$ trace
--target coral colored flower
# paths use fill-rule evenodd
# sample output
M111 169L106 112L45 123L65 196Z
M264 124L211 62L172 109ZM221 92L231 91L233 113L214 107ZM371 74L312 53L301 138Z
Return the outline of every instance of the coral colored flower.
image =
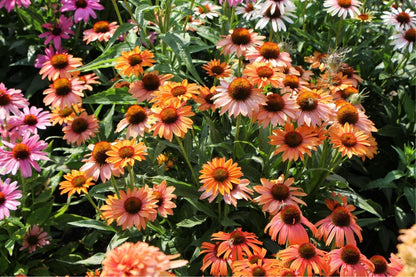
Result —
M109 156L106 153L111 150L111 144L106 141L100 141L95 144L91 144L87 147L92 151L84 157L89 157L81 161L86 163L80 168L80 171L85 171L87 175L92 177L96 182L100 178L103 183L110 179L112 175L118 177L122 174L124 174L123 168L114 167L114 165L107 162L106 160Z
M150 72L145 72L141 80L132 82L129 86L129 91L133 96L133 97L137 98L137 104L145 100L150 100L152 97L154 92L159 89L159 87L164 85L166 81L174 76L171 74L165 74L159 75L158 71L154 71Z
M93 91L93 87L90 85L95 84L99 84L100 82L98 81L99 77L94 73L90 73L92 74L78 75L77 74L78 79L82 82L86 89L90 91Z
M263 95L261 90L255 87L245 78L241 77L235 78L230 82L225 81L221 81L221 85L215 89L219 92L212 97L216 106L216 107L221 109L219 114L221 115L227 112L235 117L236 117L240 114L251 117L253 112L259 111L259 105L264 105L266 102L266 97Z
M263 244L258 240L256 235L253 233L242 231L242 228L238 228L230 233L226 233L221 231L216 233L212 234L212 240L222 242L218 245L217 254L220 255L224 255L225 259L231 258L232 261L239 260L243 259L243 255L251 255L254 253L260 253L262 249L258 246Z
M333 116L336 107L333 101L333 97L324 91L316 90L311 91L307 90L301 90L297 96L296 101L299 108L297 115L297 121L299 126L305 124L308 126L320 126L324 122L328 122Z
M206 242L203 242L201 246L201 250L199 255L205 254L203 260L203 264L200 271L204 271L211 266L210 275L215 276L228 276L228 266L231 262L231 258L225 259L223 254L218 254L218 248L221 242L217 242L214 244Z
M281 52L279 47L277 43L267 41L260 45L255 47L254 49L251 49L247 52L246 57L251 63L258 62L270 63L274 67L282 67L287 66L287 67L291 66L292 60L288 52Z
M4 7L6 8L8 13L10 13L11 10L15 9L16 6L20 8L22 6L24 6L26 9L31 3L31 1L29 0L3 0L1 1L0 2L0 8Z
M139 47L137 46L131 51L126 52L121 50L121 56L118 57L116 63L115 68L120 70L120 74L125 75L129 77L133 74L137 77L143 73L143 67L150 67L156 62L153 58L154 54L148 50L141 51Z
M10 89L6 88L4 84L0 82L0 119L1 121L10 119L9 118L11 113L15 114L19 114L19 109L24 109L22 108L28 107L29 103L27 99L26 100L20 90Z
M300 78L300 74L295 68L291 67L283 69L286 71L288 71L282 81L283 87L282 93L291 92L289 93L294 94L296 91L296 95L300 90L310 91L308 82ZM295 72L290 72L292 71L297 71Z
M10 216L10 210L17 210L17 205L18 207L21 203L17 200L22 197L22 191L18 189L17 182L15 181L11 183L10 184L11 179L7 178L4 182L0 179L0 220L4 220L2 219L7 218Z
M57 53L52 56L44 62L40 70L39 74L41 74L43 79L48 77L48 80L55 80L59 78L71 78L75 74L71 71L82 65L82 58L75 58L71 55L64 52L62 53Z
M68 197L75 193L81 194L82 192L86 194L88 193L88 189L89 187L95 185L92 181L92 177L87 177L86 173L82 171L74 170L72 170L71 173L67 173L67 174L63 176L65 180L65 181L60 182L60 186L59 189L62 190L60 194L62 195L63 194L68 193Z
M39 140L39 136L36 134L31 137L29 133L25 133L21 141L16 143L8 142L4 140L2 142L5 146L11 149L10 151L3 150L5 149L0 147L0 153L2 154L2 158L1 165L5 170L4 174L12 173L12 175L16 175L18 169L20 169L23 177L26 178L32 176L32 166L38 173L41 169L40 166L35 161L42 160L49 160L46 153L42 152L48 145L43 140Z
M176 204L172 201L172 199L176 199L177 197L173 192L177 189L173 186L167 186L166 179L159 184L160 185L154 184L152 189L152 193L154 197L157 201L157 210L159 215L163 217L167 217L169 215L173 215L173 208L176 208Z
M364 112L359 109L353 105L349 103L345 103L345 104L338 107L336 114L336 120L341 126L347 123L353 126L357 127L357 129L364 131L368 133L377 131L377 129L372 121L368 119Z
M233 30L230 30L229 35L217 42L216 48L224 48L221 50L221 54L229 55L234 53L239 57L246 54L249 50L254 48L256 46L261 44L265 37L258 35L251 29L241 28L237 28Z
M261 105L258 112L253 113L253 118L260 124L262 124L263 128L267 128L270 124L275 128L278 124L283 125L287 122L296 118L297 108L295 99L288 93L281 95L278 93L269 93L266 97L267 99L265 105Z
M107 252L102 263L103 266L101 276L169 276L168 270L184 266L189 262L185 260L172 260L180 256L179 254L171 255L165 255L159 248L150 245L145 242L139 242L136 243L126 242L115 248Z
M268 212L272 215L277 214L284 205L288 204L293 205L297 205L301 204L306 206L306 203L298 198L299 197L306 196L307 194L303 192L302 188L294 187L290 186L294 183L294 178L289 178L285 180L285 175L281 174L278 179L272 180L268 180L264 178L260 179L262 186L254 186L253 189L261 195L253 200L262 206L262 212Z
M404 10L400 7L396 8L393 8L389 11L384 11L382 16L381 17L382 20L385 25L389 25L394 26L397 31L407 30L408 29L416 26L416 14L408 8L409 9Z
M144 133L150 131L151 124L149 120L150 110L146 108L139 105L131 105L127 110L124 118L119 122L115 131L120 132L127 127L126 136L127 138L131 137L144 136Z
M77 23L83 20L86 24L88 21L90 16L95 19L97 16L94 10L103 10L104 8L100 3L99 5L100 0L62 0L62 6L60 10L62 12L71 11L75 11L74 16L74 22Z
M186 102L199 93L199 85L192 83L188 83L188 79L185 79L181 82L174 82L168 81L163 84L165 85L160 86L158 90L154 92L150 103L156 102L157 105L162 105L166 106L173 102L175 106L177 106L184 102Z
M297 205L286 205L282 207L279 213L273 217L271 221L266 225L265 230L265 234L269 228L269 235L271 236L272 240L276 240L278 234L278 243L282 245L288 241L289 245L298 244L309 242L309 237L305 229L302 224L306 225L311 230L314 235L317 231L315 226L305 218Z
M154 138L158 135L172 142L173 134L179 137L183 138L186 133L188 129L192 129L193 121L189 118L195 114L191 111L192 107L190 106L186 106L184 102L180 105L176 106L172 103L167 106L157 106L153 105L151 109L153 113L151 117L152 122L156 122L151 128Z
M351 18L355 17L360 13L359 9L361 6L361 2L357 0L325 0L324 5L325 8L327 8L327 12L334 16L338 15L340 17L346 18L348 14L349 14Z
M61 49L61 39L69 39L70 35L74 35L74 32L69 29L73 26L72 19L68 18L63 15L62 14L59 18L59 23L55 22L53 25L50 23L43 24L42 27L49 30L39 35L39 38L42 38L47 37L44 43L46 46L49 42L53 41L53 43L55 47L55 49Z
M145 160L145 157L147 148L143 142L136 143L135 137L131 140L124 140L116 142L114 145L111 145L111 150L107 151L108 158L105 160L109 163L113 163L115 168L116 167L124 168L128 165L132 167L134 166L135 160L140 161Z
M338 124L330 127L329 132L329 137L332 144L334 148L336 148L341 152L342 156L346 156L350 158L354 155L359 157L367 155L368 149L369 145L370 147L369 136L367 133L348 123L346 123L343 125Z
M107 203L100 208L103 212L104 217L107 221L107 224L111 224L112 221L116 220L118 226L121 225L123 230L134 226L140 230L145 229L148 221L152 219L157 212L157 201L149 190L143 187L139 188L135 188L132 190L127 190L127 192L119 191L120 197L116 195L110 196L104 201Z
M220 158L215 158L202 166L202 170L200 170L201 175L199 177L200 181L203 185L202 186L208 194L211 190L214 195L219 191L223 195L227 193L230 193L233 187L233 184L239 184L241 181L240 177L244 176L240 168L237 163L233 163L232 159L225 161L224 157Z
M51 118L50 120L53 126L57 124L61 125L66 124L68 124L75 118L76 114L79 114L86 110L82 109L84 108L81 108L81 104L75 104L77 105L72 105L72 108L67 106L60 108L59 106L51 108Z
M335 271L339 272L339 277L356 276L369 276L370 272L374 271L374 264L364 256L356 246L352 245L347 245L341 248L333 250L328 253L328 257L329 261L330 269L329 275L332 275Z
M415 47L416 39L416 27L412 28L410 28L392 36L389 38L393 41L390 44L394 46L394 50L403 50L407 47L409 53L413 53L412 52Z
M28 107L24 107L22 112L16 115L11 117L8 123L12 128L16 128L22 136L26 131L32 134L36 134L38 129L44 129L51 125L50 120L50 113L47 111L42 111L44 109L33 106L29 109Z
M315 51L314 50L313 56L310 56L304 57L304 61L311 64L311 68L315 69L316 68L321 68L321 65L323 65L323 61L328 55L329 54L322 53Z
M319 275L323 275L327 276L329 271L329 266L325 258L326 252L317 248L310 242L306 242L301 244L296 245L292 245L285 249L281 250L276 254L281 260L283 264L287 265L290 269L299 273L299 275L304 276L307 274L307 276Z
M262 62L256 62L247 65L243 71L243 75L247 77L248 81L259 88L263 88L269 85L273 87L277 88L282 86L281 80L284 78L284 74L279 72L277 67L273 67L271 64Z
M255 262L246 264L247 266L243 268L238 268L237 270L233 269L233 276L242 276L246 277L253 276L267 276L271 277L276 276L283 276L281 275L280 274L281 268L278 264L269 262L266 262L268 261L263 259L259 259Z
M277 5L272 5L268 6L266 4L259 10L262 16L257 22L255 28L258 29L264 29L268 23L272 23L272 27L275 32L282 31L286 31L287 29L285 22L289 23L293 23L291 17L295 16L292 13L296 7L291 5L286 6L284 10L280 9Z
M311 156L311 150L316 150L316 146L320 144L321 140L319 138L315 128L309 127L304 125L294 128L294 125L291 123L286 123L283 130L277 129L273 130L273 135L269 137L271 145L278 145L278 148L274 151L274 155L283 152L283 161L287 160L287 159L296 161L300 158L303 162L304 154Z
M386 259L382 256L378 255L375 255L370 258L370 260L374 265L374 271L368 276L373 277L380 277L397 276L399 272L403 269L403 265L399 259L392 253L390 259L391 263L388 263Z
M66 106L71 107L72 105L76 105L82 102L81 96L82 97L85 95L82 91L86 88L78 78L69 79L65 78L59 78L54 81L49 87L49 88L44 91L43 94L46 95L43 101L46 105L50 105L53 107L58 107L63 110Z
M200 91L198 95L195 95L193 99L199 104L198 108L200 111L204 111L210 109L214 112L216 109L216 107L212 98L217 92L215 86L212 86L209 90L209 88L205 86L200 86Z
M362 83L363 81L363 79L358 75L356 74L359 72L347 64L346 63L342 63L339 68L340 71L343 75L347 75L347 79L344 81L353 83L352 84L352 86L357 87L358 85L358 83Z
M217 79L230 77L232 73L232 70L230 66L224 62L220 62L222 61L215 59L213 59L208 62L202 65L202 69L206 71L209 76L213 76Z
M264 265L268 264L271 269L281 269L281 262L276 259L269 259L265 258L267 251L265 248L261 248L261 252L255 253L251 255L247 255L247 258L241 260L237 260L233 261L231 265L233 276L253 276L252 269L259 265L258 262L261 261L260 265ZM261 276L281 276L275 272L271 273L267 270L265 271L269 273Z
M315 224L318 229L316 236L319 240L323 237L325 242L327 246L331 244L335 238L335 247L341 247L345 245L345 244L356 245L356 242L354 236L354 232L358 237L361 243L362 240L361 229L357 224L355 220L356 218L351 212L355 210L355 207L352 205L347 205L347 201L346 197L342 197L341 195L337 195L342 199L342 204L335 200L336 195L334 192L331 196L335 199L327 199L326 202L327 207L332 211L330 215L323 219L319 221ZM344 242L346 239L346 243Z
M37 225L33 225L25 235L23 238L23 242L22 246L19 250L21 251L29 247L29 253L31 253L35 252L37 247L39 248L43 248L43 246L51 244L50 243L50 238L47 232L43 232L43 228L39 228Z
M64 133L63 139L67 141L68 143L72 144L76 144L79 146L87 140L91 138L91 137L95 137L98 132L99 126L98 121L94 115L89 115L84 110L80 115L75 117L69 124L62 129Z
M83 32L83 41L86 41L86 44L89 44L90 42L98 40L99 42L104 41L106 42L110 40L110 39L114 34L118 27L117 22L112 22L110 23L106 21L99 21L95 23L94 24L92 29L88 29Z

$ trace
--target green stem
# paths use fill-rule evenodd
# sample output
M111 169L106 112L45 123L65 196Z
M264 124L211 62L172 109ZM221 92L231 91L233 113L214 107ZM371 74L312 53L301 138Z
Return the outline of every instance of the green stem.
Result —
M273 36L274 32L273 28L273 24L270 24L269 41L270 43L273 39Z
M113 0L111 1L114 7L114 9L116 13L120 26L121 25L123 24L123 19L122 21L121 15L119 9L115 0Z
M89 194L88 193L86 194L85 195L91 204L104 220L107 222L107 220L105 216L104 216L102 212L97 206Z
M186 27L188 23L189 19L189 16L186 16L184 25L183 26L183 32L186 32ZM190 6L190 10L192 11L195 1L196 0L192 0Z
M284 175L286 179L289 175L289 172L292 164L292 160L288 160L286 166L286 170L285 168Z
M341 32L341 29L343 21L343 17L340 17L338 28L338 30L336 36L335 46L334 49L336 49L338 44L339 37Z
M237 143L239 135L239 133L241 122L241 115L240 113L237 117L236 128L235 137L234 135L233 151L233 155L234 161L237 157L236 149L237 147Z
M111 180L113 187L114 188L117 195L120 200L120 196L116 181L113 175L111 175Z
M136 24L138 22L136 21L131 9L129 4L128 4L126 0L123 0L124 3L129 14L131 18L132 19L133 19Z
M198 185L198 178L197 178L192 166L189 159L187 154L185 150L182 142L179 137L178 138L175 134L175 137L180 147L184 157L187 163L189 168L190 168L192 175L196 185Z
M221 209L222 211L221 206L221 201L223 201L219 198L217 198L218 206L218 219L220 223L221 221Z
M129 165L128 164L128 168L130 180L130 188L132 192L134 188L134 180L133 171L133 167Z

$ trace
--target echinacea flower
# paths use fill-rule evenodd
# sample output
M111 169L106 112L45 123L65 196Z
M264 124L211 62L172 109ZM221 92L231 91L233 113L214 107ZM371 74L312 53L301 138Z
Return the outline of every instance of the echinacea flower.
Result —
M370 277L380 277L397 276L399 272L403 269L403 265L399 258L392 253L390 259L391 262L389 264L387 261L383 256L379 255L374 255L369 259L374 265L374 270L370 275Z
M10 183L11 179L7 178L4 182L0 179L0 220L4 220L2 219L7 218L10 216L10 211L12 210L16 210L18 205L22 204L18 201L22 196L22 191L18 190L18 186L16 181Z
M98 40L99 42L104 41L106 42L110 40L110 39L114 34L118 27L117 22L113 22L109 23L108 21L99 21L95 23L94 24L92 29L88 29L83 32L83 41L86 41L86 44L89 44L90 42Z
M247 52L246 57L251 62L259 62L270 63L274 67L278 67L291 66L292 60L288 52L281 52L279 47L277 43L268 41L260 45L255 47L254 49L251 49Z
M102 262L102 271L101 276L169 276L168 270L184 266L189 262L185 260L174 260L181 254L169 255L164 254L160 249L145 242L139 242L135 243L125 242L113 249L106 252L104 260Z
M53 126L57 124L62 125L66 125L68 124L75 118L76 114L79 114L86 110L82 109L84 108L81 108L81 103L74 105L72 105L72 108L67 106L60 108L59 106L53 107L51 109L51 118L50 120Z
M62 6L60 10L62 12L71 11L75 11L74 16L74 22L77 23L83 20L86 24L88 21L90 16L95 19L97 16L94 10L103 10L104 8L100 3L99 5L100 0L62 0Z
M206 2L202 2L201 5L197 6L194 10L196 15L203 19L208 19L212 20L215 17L219 17L221 8L220 6L212 4L211 2L205 1Z
M178 106L175 106L173 102L166 106L157 106L153 105L151 109L153 113L151 116L151 120L156 122L151 128L154 138L158 135L172 142L173 135L182 138L184 137L188 129L192 129L193 121L189 117L193 116L192 108L191 106L187 106L185 102Z
M12 128L16 128L22 136L26 131L32 134L36 134L38 129L46 129L46 127L51 125L50 120L50 113L47 111L43 111L43 109L33 106L29 109L28 107L24 107L22 112L16 115L11 117L8 123Z
M166 106L173 102L177 106L184 102L186 102L199 93L199 86L195 83L188 83L188 79L185 79L180 82L175 82L169 81L165 82L162 86L160 86L158 90L154 91L153 96L150 102L159 105Z
M364 131L368 133L377 131L377 129L372 121L368 119L364 112L360 110L355 106L349 103L346 103L340 106L339 106L336 112L336 122L342 125L347 123L351 126L355 126L358 129Z
M283 264L287 266L292 270L298 272L300 276L314 276L314 274L319 275L323 275L327 276L329 271L329 265L325 259L326 252L317 248L311 242L306 242L301 244L291 245L287 248L279 251L276 255L280 258Z
M4 7L6 8L8 13L10 13L11 10L15 9L16 6L20 8L20 7L24 6L22 7L28 8L31 3L31 1L29 0L1 0L0 3L0 8Z
M275 88L282 87L281 81L284 77L284 74L279 72L277 67L273 67L271 64L262 62L256 62L247 65L244 69L242 74L247 78L249 82L259 88L263 88L269 85Z
M21 92L21 90L11 89L6 88L4 84L0 82L0 119L1 121L6 120L8 120L10 116L10 113L17 114L20 112L19 109L22 109L29 106L29 101L25 98Z
M233 267L233 276L271 276L269 277L276 276L282 276L284 275L280 275L281 267L281 266L276 263L269 262L267 261L271 259L264 260L266 259L258 259L258 260L252 263L246 263L247 266L242 268L242 267L235 269Z
M95 185L92 181L93 177L88 177L85 172L76 170L72 170L71 173L68 173L63 176L65 180L65 181L60 182L60 187L59 188L61 191L60 195L67 193L68 193L68 197L75 193L81 194L82 192L86 194L88 193L88 189L89 187Z
M357 0L325 0L324 5L325 8L327 8L327 12L334 16L338 15L339 17L346 18L348 14L349 14L351 18L353 18L360 13L359 9L361 6L361 2Z
M221 54L229 55L235 53L239 57L246 54L249 50L254 48L256 46L262 44L262 40L266 37L258 35L251 29L241 28L237 28L233 30L230 30L230 34L224 38L217 42L216 48L224 48L221 50Z
M143 187L139 188L135 188L132 190L128 188L127 192L120 190L119 193L119 198L116 194L112 196L111 195L105 200L106 204L99 208L103 211L103 215L108 225L115 220L119 227L121 224L123 230L134 226L138 228L138 230L145 229L148 221L155 218L154 214L157 214L157 201L149 190Z
M400 7L397 8L393 8L389 11L384 11L382 17L381 15L381 20L382 18L384 24L387 25L394 26L397 31L401 31L406 30L410 28L415 28L416 24L416 17L415 12L408 8L404 10Z
M293 23L291 17L295 16L292 13L296 7L291 5L286 6L284 10L280 9L278 5L274 5L266 6L267 2L265 2L263 7L260 12L262 16L257 22L255 28L257 29L261 29L265 28L268 23L271 23L274 32L282 31L286 31L287 29L285 22L289 23ZM268 3L273 2L272 0Z
M291 9L295 8L295 6L292 0L276 0L278 1L272 0L265 0L262 4L261 8L261 12L263 12L268 9L270 8L270 10L273 14L275 12L276 8L283 12L288 8Z
M136 139L134 138L131 140L122 140L117 142L113 145L111 145L111 150L107 151L108 158L105 160L109 163L111 163L116 167L124 168L128 165L132 167L134 166L135 160L140 161L145 160L145 157L147 148L143 142L136 143Z
M231 258L225 259L223 254L218 254L218 248L221 242L217 242L214 244L207 242L203 242L201 246L201 250L199 255L205 254L203 260L203 264L200 271L204 271L211 266L210 273L213 276L228 276L228 266L231 262Z
M280 212L274 216L271 220L266 226L264 232L266 233L269 229L268 233L275 242L278 234L278 243L282 245L286 244L287 242L291 245L296 244L301 244L309 241L309 237L303 225L306 225L312 231L312 235L316 233L316 227L303 216L301 211L297 205L286 205L281 208Z
M145 132L148 132L151 126L149 119L150 110L146 108L139 105L131 105L127 110L124 118L119 122L115 131L120 132L127 127L126 134L126 138L132 137L143 136Z
M11 173L12 175L16 175L18 169L20 169L22 176L25 178L32 176L32 166L38 173L41 169L36 161L41 160L49 160L46 153L42 152L48 145L43 140L39 140L39 136L37 134L30 136L30 133L25 133L21 141L13 143L3 140L2 143L11 150L8 151L3 148L0 148L0 152L2 155L2 160L1 164L5 171L3 174Z
M247 1L247 3L240 5L237 8L236 6L235 13L237 15L241 15L242 18L248 21L253 21L259 18L260 16L258 12L258 6L254 4L249 1Z
M274 155L282 152L283 156L282 157L283 161L290 160L296 161L300 158L303 161L305 153L311 157L311 150L316 150L316 148L321 142L320 138L319 138L315 128L304 125L296 127L291 123L285 123L284 130L278 129L273 130L273 135L269 136L270 142L268 142L272 145L278 145L278 148L274 151Z
M94 72L90 74L78 75L76 76L83 84L87 90L92 91L93 91L93 87L90 85L94 84L98 84L100 83L98 79L100 78L98 77Z
M297 115L297 121L299 126L305 124L308 126L320 126L323 122L327 122L333 117L336 105L333 102L333 98L327 92L319 90L301 90L297 96L296 101L299 109Z
M251 199L250 195L254 194L252 189L248 187L249 183L250 183L248 179L241 179L239 183L232 183L232 188L229 193L224 193L223 198L225 203L229 205L234 205L232 206L237 207L237 201L243 199L247 201ZM205 187L201 186L198 190L199 192L203 192L200 197L199 199L204 199L208 198L208 200L210 203L214 200L215 200L219 193L219 191L213 192L213 190L207 191Z
M69 72L75 69L80 66L82 66L81 58L75 58L71 55L64 52L60 53L56 53L44 62L40 70L39 74L41 74L43 79L48 77L48 80L55 80L59 78L72 78L74 72Z
M305 194L301 188L291 186L294 182L294 178L289 178L285 180L285 176L283 174L278 177L280 178L273 180L268 181L265 177L260 179L262 186L254 186L253 189L261 195L257 197L253 200L262 206L262 212L268 212L272 215L277 214L283 206L289 204L293 205L297 205L301 204L306 206L305 202L296 196L306 196L306 192Z
M416 39L416 29L414 28L409 28L409 29L402 31L401 32L390 37L391 41L392 39L391 45L395 46L394 47L394 50L403 50L407 47L409 53L413 53L412 52L415 47Z
M199 94L195 95L193 99L199 104L198 108L200 111L204 111L210 109L214 112L216 109L216 107L212 98L216 93L217 93L215 85L210 88L209 88L205 86L201 86L200 89Z
M176 199L177 197L173 192L177 189L173 186L167 186L166 180L164 180L159 184L154 184L152 189L152 193L154 197L157 201L157 210L159 215L163 217L167 217L169 215L173 215L173 208L176 208L176 204L172 201L172 199Z
M339 271L339 277L358 276L368 276L374 269L374 264L363 255L358 248L354 245L346 245L339 249L335 249L329 252L328 255L330 270L329 275L332 275L335 271Z
M149 100L152 98L154 91L158 90L160 86L164 85L166 81L174 76L171 74L163 74L159 75L158 71L154 71L150 72L145 72L141 80L132 82L129 86L129 91L137 100L137 104L145 100Z
M61 49L61 39L69 39L70 35L74 35L74 32L70 29L73 25L72 20L71 18L68 18L63 15L62 14L59 18L59 22L55 22L53 25L50 23L43 24L42 27L49 30L39 35L39 38L43 38L46 37L46 39L44 43L46 46L49 42L53 41L53 43L55 47L55 49Z
M71 107L72 105L76 105L82 102L82 98L80 98L84 96L83 90L86 88L78 78L69 79L65 78L59 78L54 81L49 87L49 88L44 91L43 94L46 95L43 101L45 105L50 105L53 107L58 107L62 109L66 107Z
M43 231L43 228L39 228L37 225L33 225L25 235L23 238L23 242L22 246L19 250L21 251L27 248L29 248L29 253L32 253L36 251L36 248L43 248L43 246L51 244L50 243L50 238L48 234L48 233Z
M63 139L67 141L68 143L72 144L76 144L79 146L87 140L91 138L91 137L95 137L98 132L99 126L97 118L93 115L89 115L84 111L79 115L74 118L69 124L62 129L64 133Z
M397 246L398 251L397 256L401 259L403 266L402 270L397 274L400 276L416 276L416 267L414 266L416 263L416 258L414 246L416 242L416 223L409 228L399 230L400 235L398 237L399 242Z
M218 241L222 242L218 246L217 252L219 256L223 254L225 259L231 258L232 261L243 259L243 255L251 255L254 253L260 253L262 249L258 246L263 244L258 240L256 235L253 233L242 231L242 228L238 228L230 233L226 233L221 231L216 233L212 234L212 240Z
M150 67L156 62L153 58L154 54L148 50L141 51L137 45L132 51L121 51L121 56L118 57L116 63L115 68L120 70L120 74L125 75L129 77L133 74L137 77L143 73L143 67Z
M246 78L242 77L238 77L229 82L222 80L221 85L216 87L218 93L213 96L214 102L217 108L220 108L220 116L226 112L235 117L239 115L247 116L251 117L252 113L258 111L260 105L266 104L266 97L262 93L261 89L255 88L253 86Z
M225 78L231 76L232 72L230 65L226 63L216 59L213 59L208 62L202 65L202 69L206 71L208 75L217 78L215 79Z

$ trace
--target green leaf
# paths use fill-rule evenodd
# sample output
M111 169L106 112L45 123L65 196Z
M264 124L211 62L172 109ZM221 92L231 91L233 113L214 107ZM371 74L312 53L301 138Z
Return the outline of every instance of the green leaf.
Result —
M95 265L100 265L105 256L105 253L97 253L92 256L86 259L74 262L76 263L74 264L78 264Z
M118 39L120 35L124 35L126 33L131 29L135 26L134 25L129 23L124 23L120 25L114 33L111 38L107 43L107 46L103 52L104 55Z
M91 219L87 219L89 220L82 220L78 221L68 222L68 224L79 227L90 228L106 231L111 231L115 232L114 228L110 226L108 226L103 222Z
M416 188L414 187L405 187L404 190L404 194L411 208L415 213L416 210Z
M10 239L6 241L4 245L4 246L8 251L10 256L12 256L14 247L15 245L15 240L11 239Z
M27 220L27 223L34 225L34 224L41 225L46 221L47 221L52 210L52 208L53 202L46 202L48 203L43 203L41 207L36 209L32 212Z
M104 134L107 139L110 135L110 134L114 132L113 127L113 121L112 119L114 114L115 108L115 104L113 104L111 108L107 113L105 117L104 117L102 121L104 126Z
M397 188L397 185L393 181L402 178L405 174L401 171L397 170L393 170L388 173L384 178L380 178L372 181L367 184L362 190L368 190L376 188L382 189L383 188L393 188L393 189Z
M118 104L127 104L129 105L136 104L136 99L134 99L130 93L129 93L127 88L111 88L109 89L92 95L88 97L83 100L83 103L88 104L105 104L109 105Z
M199 225L206 221L207 217L202 215L197 215L190 218L185 219L175 225L178 227L191 228L195 226Z

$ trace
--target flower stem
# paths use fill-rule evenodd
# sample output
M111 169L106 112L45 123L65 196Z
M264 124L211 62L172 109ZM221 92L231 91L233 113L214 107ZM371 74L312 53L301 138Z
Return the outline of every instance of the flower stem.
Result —
M128 168L130 180L130 188L133 192L134 186L134 181L133 170L132 166L128 165Z
M136 21L131 9L129 4L128 4L126 0L123 0L124 3L129 14L131 18L132 19L133 19L136 24L138 22Z
M120 25L123 24L122 18L121 17L120 12L118 8L117 4L115 0L113 0L111 1L114 7L115 11L117 15L118 20Z
M120 196L116 181L113 175L111 175L111 180L113 187L114 188L116 193L119 199L120 197Z
M341 32L341 29L343 21L343 17L340 17L338 28L338 30L336 36L335 44L334 49L336 49L338 44L339 37Z
M236 159L237 155L236 151L237 143L239 135L240 126L241 122L241 115L240 113L237 117L236 128L235 136L234 136L233 153L233 158Z
M180 147L184 157L190 169L196 185L198 184L198 178L197 178L192 166L189 159L187 154L185 150L182 142L179 137L178 138L175 134L175 137Z
M89 194L88 193L86 194L85 195L91 204L100 215L106 222L107 224L107 220L106 218L103 214L102 212L97 206Z

